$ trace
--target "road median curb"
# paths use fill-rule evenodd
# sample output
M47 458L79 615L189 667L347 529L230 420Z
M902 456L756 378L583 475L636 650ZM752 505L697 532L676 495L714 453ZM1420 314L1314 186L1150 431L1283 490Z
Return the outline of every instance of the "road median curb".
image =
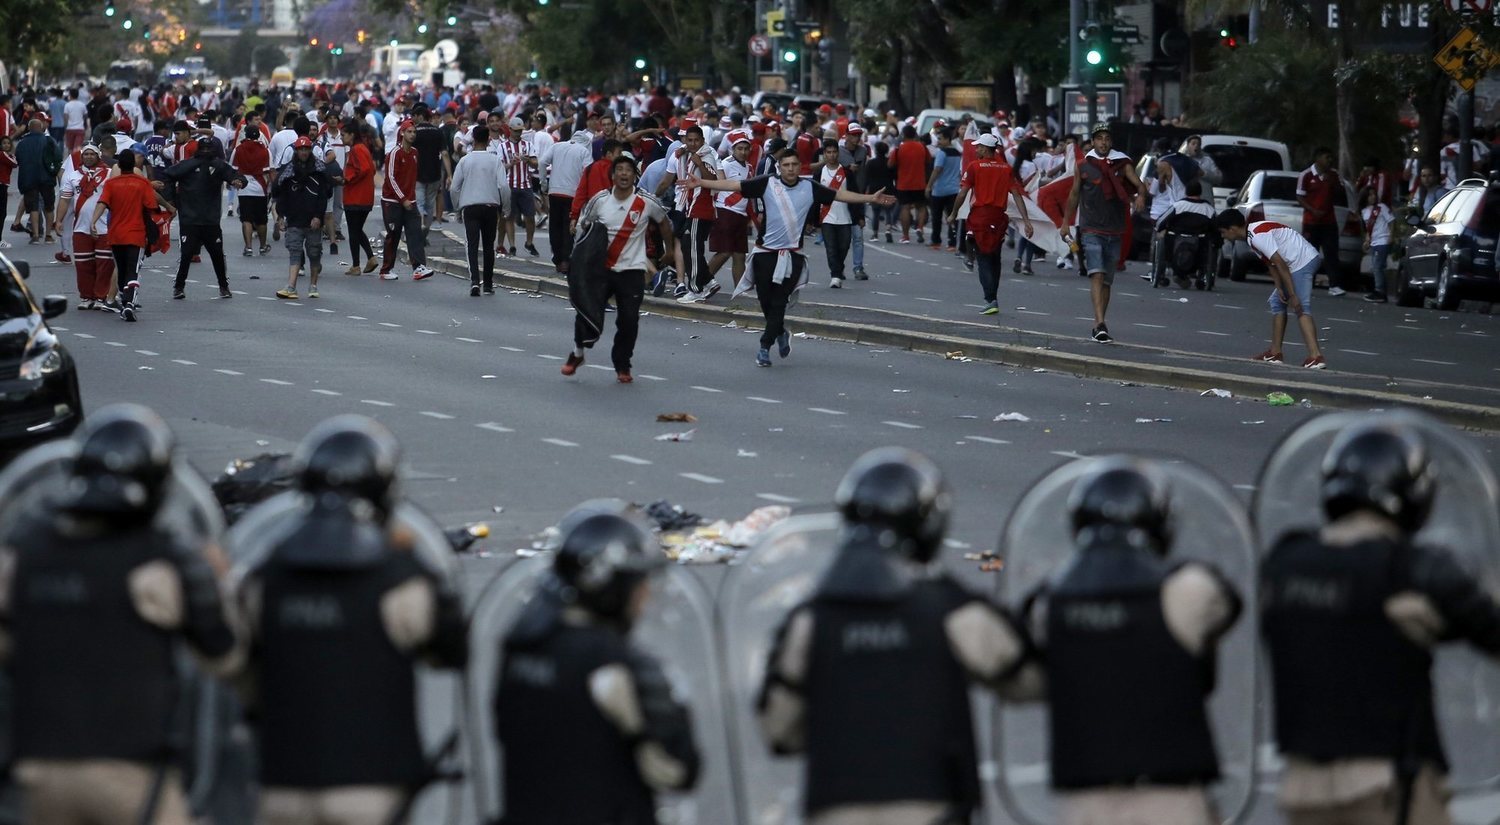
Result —
M1088 378L1201 392L1213 388L1228 390L1236 396L1263 401L1268 393L1280 391L1318 406L1351 409L1406 407L1423 411L1453 425L1476 430L1500 431L1500 408L1358 388L1323 385L1302 380L1251 376L1082 355L1043 348L986 341L967 337L898 330L874 325L799 316L790 319L798 331L820 338L941 355L960 351L965 358L1011 366L1062 373ZM745 320L760 320L758 308L746 303L745 308L680 303L668 298L647 296L642 310L666 317L723 325L733 321L745 327ZM567 284L562 278L532 275L496 269L497 284L510 288L567 298ZM466 263L446 258L435 258L449 275L467 280ZM1268 370L1291 369L1267 365Z

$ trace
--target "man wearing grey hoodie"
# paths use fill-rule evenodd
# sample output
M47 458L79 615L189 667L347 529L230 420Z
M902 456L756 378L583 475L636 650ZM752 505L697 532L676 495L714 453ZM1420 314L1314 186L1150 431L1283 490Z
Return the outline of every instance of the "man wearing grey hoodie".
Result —
M587 130L579 130L573 134L569 141L556 143L546 148L539 159L539 166L546 181L544 185L549 193L549 225L553 228L550 234L553 260L558 272L566 274L572 251L573 238L565 229L569 224L574 196L584 172L593 161L592 146L593 137Z
M450 192L464 223L470 279L470 296L477 297L481 294L494 295L493 282L496 232L502 204L509 201L509 187L500 157L488 150L490 135L488 127L482 124L474 127L472 134L474 150L460 159L452 174ZM481 254L483 259L481 280Z

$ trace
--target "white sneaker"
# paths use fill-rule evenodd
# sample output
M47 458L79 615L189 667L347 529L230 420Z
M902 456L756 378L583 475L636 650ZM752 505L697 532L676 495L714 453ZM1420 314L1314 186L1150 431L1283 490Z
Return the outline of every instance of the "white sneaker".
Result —
M1338 297L1346 294L1346 290L1338 287L1330 287L1327 294L1331 297Z
M843 279L839 278L837 279L831 279L829 284L829 288L834 289L838 289L842 288L843 284Z
M431 277L435 274L433 270L423 264L415 268L413 276L413 280L424 280Z
M9 249L13 246L8 242L0 240L0 249Z
M394 281L399 279L399 276L392 272L386 272L379 275L379 279L385 281Z
M688 304L699 303L705 300L705 296L698 292L689 290L675 300L681 304Z

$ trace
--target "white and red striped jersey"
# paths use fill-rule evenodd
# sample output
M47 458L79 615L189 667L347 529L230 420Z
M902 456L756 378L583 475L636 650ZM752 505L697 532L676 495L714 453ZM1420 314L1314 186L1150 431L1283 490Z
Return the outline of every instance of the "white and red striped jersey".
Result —
M490 142L489 150L499 155L502 165L506 169L507 180L512 190L528 190L532 188L532 168L527 162L527 158L533 157L530 146L524 141L507 139L501 139Z

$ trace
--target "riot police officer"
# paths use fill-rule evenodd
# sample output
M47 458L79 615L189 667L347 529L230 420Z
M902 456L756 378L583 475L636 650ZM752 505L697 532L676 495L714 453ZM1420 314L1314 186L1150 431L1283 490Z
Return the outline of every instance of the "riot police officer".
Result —
M87 421L58 495L21 516L0 542L0 608L7 663L14 686L13 728L16 772L24 792L24 822L64 825L104 822L189 823L178 767L184 736L183 680L175 656L180 640L209 669L226 664L236 645L218 594L213 562L223 567L221 550L209 540L191 544L157 520L175 476L174 438L164 422L150 410L134 405L118 405L101 410Z
M1327 522L1318 530L1295 530L1278 537L1262 566L1263 628L1273 673L1276 737L1287 764L1279 799L1291 825L1335 823L1442 825L1449 823L1442 780L1448 769L1434 708L1433 646L1440 641L1465 640L1493 656L1500 652L1500 608L1446 550L1418 543L1414 535L1428 521L1439 486L1422 429L1392 421L1354 423L1337 434L1322 463L1321 502ZM1472 498L1483 499L1483 485L1477 485ZM1451 489L1449 495L1467 497L1467 490Z
M849 470L835 494L845 523L835 561L809 600L791 613L778 632L768 660L758 706L761 728L777 753L805 753L804 808L812 825L877 822L886 825L966 824L982 802L968 688L972 681L994 687L1013 678L1025 663L1022 635L999 609L965 589L935 564L949 521L951 495L937 467L924 456L899 448L882 448L863 455Z
M457 595L420 553L413 533L397 516L401 505L395 486L400 450L392 434L372 419L348 414L327 420L310 431L293 456L301 494L267 526L253 509L237 526L233 537L249 532L244 544L230 543L237 564L248 565L235 594L252 637L248 705L254 709L262 790L259 819L267 825L296 825L333 821L355 825L394 822L432 774L423 752L417 717L415 662L420 658L440 667L461 668L467 657L466 627ZM256 509L286 507L285 501L273 498Z
M563 520L552 570L505 639L494 698L495 731L505 758L501 778L505 825L650 825L657 822L655 791L691 789L701 766L688 709L675 698L660 663L631 644L627 634L646 606L650 574L665 563L658 544L647 531L623 514L583 506Z
M1076 550L1070 563L1028 597L1024 619L1044 668L1049 716L1051 782L1059 800L1059 821L1064 825L1209 825L1218 821L1206 788L1219 777L1219 762L1206 705L1215 683L1215 650L1221 636L1234 624L1241 610L1240 598L1215 567L1200 561L1174 562L1167 557L1174 544L1169 482L1158 466L1126 458L1102 460L1070 488L1067 503Z

